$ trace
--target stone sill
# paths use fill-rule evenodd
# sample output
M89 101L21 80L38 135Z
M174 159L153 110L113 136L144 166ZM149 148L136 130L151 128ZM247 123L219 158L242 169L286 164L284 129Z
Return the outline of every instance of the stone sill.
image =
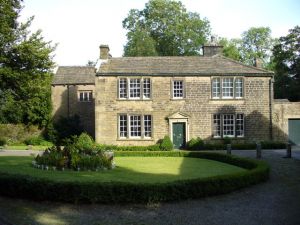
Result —
M125 138L127 139L123 138L125 139L119 138L115 139L118 141L154 141L154 139L153 138L149 139L137 138Z
M209 104L243 104L245 103L245 99L210 99L209 102Z

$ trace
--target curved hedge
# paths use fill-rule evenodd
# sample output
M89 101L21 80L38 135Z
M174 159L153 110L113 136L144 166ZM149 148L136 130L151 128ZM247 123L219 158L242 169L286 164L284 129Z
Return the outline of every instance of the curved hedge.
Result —
M267 180L269 176L269 167L266 162L237 157L223 154L206 152L191 152L174 151L170 152L116 152L115 156L141 156L186 157L192 157L210 159L234 165L248 169L246 172L235 173L235 174L188 180L180 180L167 183L143 184L137 184L121 182L84 182L62 181L55 181L47 179L15 174L0 173L0 194L12 197L25 198L36 200L44 200L68 202L103 203L111 203L130 202L141 203L150 202L171 201L185 199L197 198L227 193L235 190Z

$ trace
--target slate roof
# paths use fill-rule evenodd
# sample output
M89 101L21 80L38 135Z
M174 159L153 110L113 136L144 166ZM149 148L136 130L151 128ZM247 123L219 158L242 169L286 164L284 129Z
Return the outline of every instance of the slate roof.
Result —
M246 65L220 55L216 55L212 57L197 56L167 57L132 57L112 58L101 64L99 71L97 73L98 76L109 75L183 75L181 76L190 75L202 76L213 75L245 75L268 76L272 76L273 72L258 68Z
M65 84L95 84L95 68L92 66L60 66L57 71L52 82L52 85Z

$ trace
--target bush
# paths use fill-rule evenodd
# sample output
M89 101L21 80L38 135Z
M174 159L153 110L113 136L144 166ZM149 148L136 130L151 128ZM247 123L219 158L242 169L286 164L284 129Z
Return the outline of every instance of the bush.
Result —
M187 149L190 150L203 150L204 148L204 143L202 139L198 137L196 138L192 138L187 144Z
M125 182L87 182L63 181L57 181L30 176L15 174L0 173L0 194L8 196L25 198L39 200L45 200L69 202L81 202L94 203L98 202L105 203L115 203L132 202L137 203L171 201L185 199L191 199L226 193L267 180L269 176L269 166L265 163L267 162L241 158L224 154L201 152L168 151L154 152L118 152L117 155L142 156L155 156L190 157L203 158L220 161L248 169L244 172L227 175L187 180L180 180L167 183L159 183L149 184ZM82 165L92 159L85 158Z
M31 137L26 139L24 142L26 145L36 145L47 146L54 145L50 142L46 141L43 137L39 136L34 136L36 137Z
M261 143L262 149L285 149L286 147L286 143L273 141L262 141Z
M173 145L172 141L171 141L169 136L165 136L161 142L160 145L160 150L164 151L168 151L173 150Z
M39 167L43 166L54 167L58 169L62 169L67 168L75 170L97 170L101 168L112 169L112 158L107 154L99 149L90 136L84 133L78 137L74 137L71 139L69 139L67 145L62 150L60 147L56 146L46 149L42 155L35 158L36 166Z
M256 149L256 144L254 143L236 143L231 145L233 150L245 150Z
M7 140L5 138L1 137L0 138L0 146L3 146L7 144Z
M232 142L231 138L227 137L224 137L223 141L224 145L231 144L231 140Z

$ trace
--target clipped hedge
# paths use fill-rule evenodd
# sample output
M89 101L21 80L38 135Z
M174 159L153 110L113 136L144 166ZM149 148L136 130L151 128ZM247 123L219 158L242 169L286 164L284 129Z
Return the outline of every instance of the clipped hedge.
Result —
M204 152L185 152L179 151L165 152L126 152L115 152L116 156L143 156L147 157L152 156L175 157L192 157L210 159L219 161L249 169L245 172L235 173L235 174L188 180L181 180L165 183L143 184L138 184L121 182L84 182L56 181L29 176L13 174L0 173L0 194L13 197L17 197L38 200L46 200L79 203L77 202L94 203L98 202L105 203L126 203L130 202L139 203L170 201L197 198L227 193L244 187L268 180L269 174L269 167L264 161L251 160L223 154Z

